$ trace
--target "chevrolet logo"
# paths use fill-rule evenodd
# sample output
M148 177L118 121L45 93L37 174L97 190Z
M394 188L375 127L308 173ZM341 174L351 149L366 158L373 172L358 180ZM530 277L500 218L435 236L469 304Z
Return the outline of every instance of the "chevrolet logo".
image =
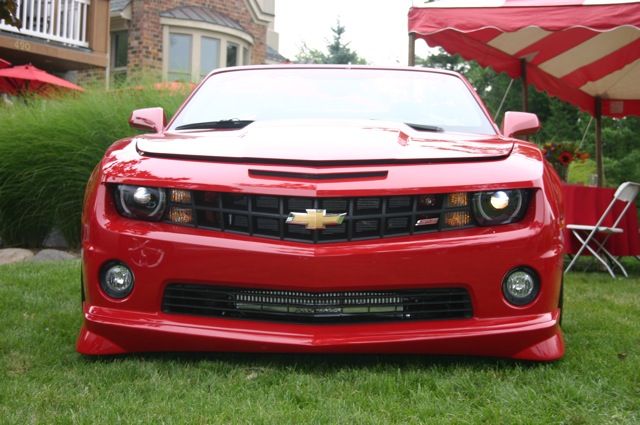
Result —
M328 225L337 225L342 224L347 214L346 213L336 214L327 214L325 209L307 209L305 213L291 212L286 220L286 224L292 224L305 225L306 229L324 229Z

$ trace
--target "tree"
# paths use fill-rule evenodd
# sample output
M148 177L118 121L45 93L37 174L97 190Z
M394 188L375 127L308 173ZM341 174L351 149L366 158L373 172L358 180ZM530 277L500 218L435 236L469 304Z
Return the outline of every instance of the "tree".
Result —
M300 52L296 55L295 60L298 63L331 64L366 64L366 60L358 56L358 54L349 47L349 43L343 42L343 36L346 31L345 27L338 21L335 27L331 28L333 35L333 41L326 46L327 53L316 49L308 48L306 44L301 47Z
M450 55L440 48L437 52L425 58L416 58L416 64L424 66L449 70L462 73L470 82L484 102L496 121L500 122L505 111L510 110L521 110L522 106L521 100L522 86L521 80L517 79L512 84L510 77L503 73L499 74L489 68L484 68L473 61L466 61L458 55ZM640 181L640 154L637 137L640 132L640 117L630 117L621 119L604 117L603 122L603 134L605 165L608 183L617 184L627 180ZM590 121L590 115L567 103L536 90L530 85L529 96L529 110L537 114L543 124L540 132L530 139L540 143L549 142L561 142L572 141L577 143L581 142ZM580 148L587 151L593 156L595 143L594 125L591 125ZM496 114L503 97L504 103L497 117ZM507 96L505 94L510 84L511 88Z
M17 5L16 0L0 0L0 20L4 20L7 24L18 27L20 26L20 21L17 15Z
M489 68L484 68L474 61L466 61L458 55L450 55L440 48L437 52L425 58L416 58L416 64L424 66L455 71L464 75L475 89L489 110L496 122L500 123L505 111L512 110L522 110L522 82L518 79L513 81L509 76L503 73L498 73ZM579 111L576 107L540 92L529 86L529 110L537 114L540 119L544 124L541 131L531 139L540 142L553 141L573 141L580 140L588 119L587 115Z

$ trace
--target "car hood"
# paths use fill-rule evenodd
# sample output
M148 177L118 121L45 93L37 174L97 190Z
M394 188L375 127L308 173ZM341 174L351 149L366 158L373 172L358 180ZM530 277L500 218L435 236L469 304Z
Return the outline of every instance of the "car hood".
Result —
M477 135L462 133L416 131L404 124L376 121L281 121L257 122L239 130L182 131L138 136L135 140L138 151L145 156L180 157L227 162L328 164L395 163L407 163L465 161L501 159L509 155L513 147L513 141L496 136Z

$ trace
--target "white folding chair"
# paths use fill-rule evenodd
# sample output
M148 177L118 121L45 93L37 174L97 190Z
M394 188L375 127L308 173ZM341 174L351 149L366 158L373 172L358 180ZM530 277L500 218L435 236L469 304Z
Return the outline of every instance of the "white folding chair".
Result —
M619 234L625 231L618 226L630 206L634 204L634 201L640 190L640 184L633 182L624 182L619 186L615 192L612 200L604 212L595 225L567 224L567 227L581 244L580 248L564 271L565 275L571 269L585 249L589 251L596 259L602 263L612 277L616 278L610 262L621 270L625 277L629 276L620 262L606 249L605 245L607 241L612 234ZM613 210L617 201L625 202L625 205L620 214L614 219L613 223L610 227L601 225ZM600 240L595 236L598 234L605 234L604 238Z

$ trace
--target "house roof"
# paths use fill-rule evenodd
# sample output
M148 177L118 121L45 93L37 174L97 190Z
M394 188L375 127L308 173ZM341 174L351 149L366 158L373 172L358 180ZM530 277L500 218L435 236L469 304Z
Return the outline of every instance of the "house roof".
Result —
M267 60L268 60L279 63L284 63L288 61L288 59L283 56L275 49L270 46L267 46Z
M131 0L111 0L110 3L110 11L113 12L120 12L124 10L129 4Z
M160 13L160 17L197 21L218 25L246 32L244 28L236 21L223 14L209 8L198 6L180 6Z

